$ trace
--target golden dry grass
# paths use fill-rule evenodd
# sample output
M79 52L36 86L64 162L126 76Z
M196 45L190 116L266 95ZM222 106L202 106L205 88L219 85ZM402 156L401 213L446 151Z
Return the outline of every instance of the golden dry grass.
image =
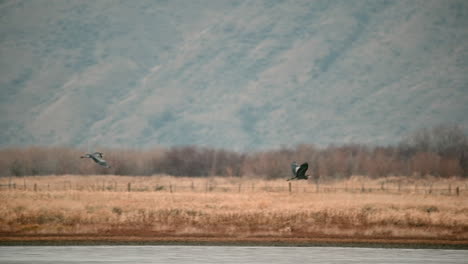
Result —
M293 237L297 238L320 237L415 238L468 240L468 194L466 188L467 181L457 179L443 180L433 179L415 180L398 177L372 180L361 177L354 177L346 181L321 183L318 192L315 184L303 181L293 182L290 193L288 183L283 180L268 181L259 179L214 177L206 178L177 178L168 176L136 177L112 176L78 176L68 175L19 178L1 178L0 183L4 185L0 193L0 232L4 235L64 234L161 236L218 237ZM10 181L16 184L16 189L4 187ZM459 187L459 196L455 192L455 187ZM129 182L132 192L128 192Z

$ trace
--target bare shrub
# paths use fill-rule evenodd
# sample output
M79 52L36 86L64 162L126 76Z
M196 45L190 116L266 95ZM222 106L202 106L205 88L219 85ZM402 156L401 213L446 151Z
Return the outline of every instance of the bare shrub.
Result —
M84 151L76 148L68 147L41 147L37 146L0 149L0 176L27 176L57 174L57 175L78 174L86 175L95 174L137 175L167 174L182 177L233 176L240 177L245 175L271 179L287 178L291 176L290 165L292 161L309 163L308 173L315 182L322 181L345 179L355 175L365 175L373 178L403 175L410 176L414 174L421 175L446 177L459 176L468 177L468 138L460 126L441 125L430 129L426 128L416 131L394 146L369 146L353 144L320 148L310 145L304 144L289 148L283 147L275 150L240 153L228 150L194 146L180 146L168 148L156 148L149 150L119 149L101 149L112 168L104 168L87 160L79 159Z

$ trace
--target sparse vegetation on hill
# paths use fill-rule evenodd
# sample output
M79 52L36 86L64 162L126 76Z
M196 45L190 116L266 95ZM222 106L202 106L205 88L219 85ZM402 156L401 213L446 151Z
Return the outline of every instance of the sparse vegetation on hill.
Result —
M448 120L467 126L468 46L468 4L467 0L357 1L320 1L300 0L264 1L208 0L134 1L130 4L117 1L18 1L0 1L0 146L61 144L76 146L144 147L159 144L166 146L193 144L241 151L277 148L311 141L322 146L333 143L393 144L408 131Z

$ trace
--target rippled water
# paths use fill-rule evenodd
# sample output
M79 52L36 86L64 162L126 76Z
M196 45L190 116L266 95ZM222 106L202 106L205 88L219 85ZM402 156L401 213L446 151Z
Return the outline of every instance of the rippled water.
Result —
M269 263L387 263L468 263L468 250L424 249L399 249L365 248L327 247L251 247L229 246L23 246L0 247L0 263Z

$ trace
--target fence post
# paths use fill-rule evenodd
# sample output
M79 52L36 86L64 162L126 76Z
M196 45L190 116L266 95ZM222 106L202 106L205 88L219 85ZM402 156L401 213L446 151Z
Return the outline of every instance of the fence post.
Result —
M172 184L169 185L170 193L174 192L173 191L172 186Z
M288 182L288 188L290 194L292 191L292 186L291 182Z
M238 189L239 194L241 191L241 184L239 184Z
M361 186L361 191L362 193L365 192L365 187L363 182Z
M128 193L129 192L131 192L131 183L129 182L127 186Z
M456 190L456 195L459 196L460 190L459 192L459 188L457 185Z
M191 189L193 193L194 190L194 184L192 180L191 185Z
M449 184L448 188L448 192L450 196L451 194L451 184Z
M37 192L37 183L34 183L34 191Z

